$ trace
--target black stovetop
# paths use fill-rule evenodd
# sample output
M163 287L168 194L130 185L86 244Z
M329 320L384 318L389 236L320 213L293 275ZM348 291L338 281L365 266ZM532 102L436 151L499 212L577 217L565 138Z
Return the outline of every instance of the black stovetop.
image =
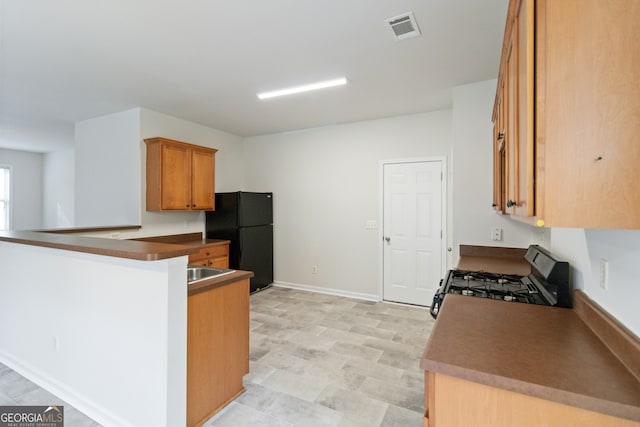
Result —
M447 293L453 293L471 296L515 302L548 305L529 278L525 276L509 275L480 271L456 270L450 270L447 281L448 285Z
M474 297L478 297L509 302L513 302L564 307L572 307L571 288L569 281L569 266L567 262L559 261L544 249L536 245L530 245L524 257L531 267L531 274L526 276L512 275L481 271L471 271L454 269L449 271L446 277L441 281L441 285L434 297L430 312L435 319L446 294L451 293Z

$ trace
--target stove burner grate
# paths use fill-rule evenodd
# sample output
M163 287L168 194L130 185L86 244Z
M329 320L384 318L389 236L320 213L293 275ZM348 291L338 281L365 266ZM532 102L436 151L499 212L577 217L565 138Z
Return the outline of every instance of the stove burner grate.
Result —
M539 304L536 298L537 290L535 286L526 276L522 276L494 273L482 271L451 270L451 273L446 285L447 293L451 293L497 300L503 300L509 302L517 302L533 304Z

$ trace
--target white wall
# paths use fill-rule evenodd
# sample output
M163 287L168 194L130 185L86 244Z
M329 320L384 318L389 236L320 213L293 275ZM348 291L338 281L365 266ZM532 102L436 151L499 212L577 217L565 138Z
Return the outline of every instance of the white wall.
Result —
M241 190L243 185L242 138L225 132L143 108L131 110L89 120L79 124L81 136L75 138L84 141L90 138L91 142L82 144L84 158L94 152L89 150L92 143L100 145L94 155L100 157L104 138L94 134L103 134L118 138L121 142L112 148L120 151L122 156L129 156L128 161L118 163L117 159L112 159L113 163L117 163L117 168L98 171L104 176L98 179L92 176L95 172L86 167L76 170L76 189L80 184L85 190L81 192L76 190L76 212L87 203L95 203L96 195L89 190L90 186L84 183L98 181L98 185L108 185L111 189L110 179L116 172L119 176L113 186L126 187L124 198L117 200L117 209L131 217L135 211L139 219L126 221L123 217L110 214L109 219L119 218L119 222L110 222L109 225L123 225L138 224L142 226L141 230L90 234L94 236L126 238L198 232L204 232L205 214L201 212L146 212L146 146L143 139L159 136L217 149L216 158L216 192ZM106 225L100 213L94 210L87 213L82 223L77 218L75 226L89 226ZM121 136L114 136L113 132L103 129L106 126L120 129ZM80 162L77 157L78 147L76 147L76 168ZM93 223L87 222L89 217L95 218ZM111 153L103 155L108 159Z
M70 228L74 226L74 198L75 178L74 149L69 149L44 154L43 161L43 228L47 229L54 228Z
M457 261L458 244L525 247L532 243L538 243L550 249L558 258L568 261L572 268L572 283L575 288L581 289L637 335L640 335L640 315L636 301L640 296L640 231L615 230L547 229L536 228L493 213L491 208L492 194L492 125L490 120L497 81L491 80L455 87L453 108L452 205L451 209L454 256L454 266ZM602 290L599 285L599 261L601 257L609 261L610 283L608 290ZM490 229L495 226L503 228L504 242L495 242L490 239Z
M186 256L160 261L136 261L4 242L0 242L0 360L16 371L43 387L104 425L131 426L182 426L186 417L186 338L187 312Z
M515 247L527 247L532 243L542 243L542 231L525 224L512 220L508 217L496 214L491 207L493 198L493 176L492 129L491 116L496 88L496 80L480 82L454 87L452 119L453 134L452 176L452 207L451 211L452 225L452 245L453 253L452 266L458 265L460 244ZM503 228L503 241L492 241L490 232L493 227Z
M365 229L366 220L377 220L380 227L383 219L378 217L379 201L379 160L434 156L446 156L450 149L450 136L451 111L439 111L286 133L254 137L245 139L244 189L250 191L274 191L274 247L275 281L284 284L339 291L344 294L374 298L378 296L378 231ZM311 274L311 265L318 265L318 274Z
M74 221L76 227L140 224L140 193L141 181L139 169L141 155L139 142L140 130L140 108L128 110L75 123L75 208Z
M575 288L582 290L635 334L640 337L640 313L637 302L640 298L640 230L631 230L562 229L554 227L551 231L551 249L554 254L562 257L570 263L573 283ZM607 290L600 288L600 259L606 259L609 264L609 281Z
M12 225L13 230L35 229L42 228L43 220L43 176L42 172L43 158L43 154L30 152L14 150L0 149L0 165L12 165L12 205L11 209Z
M201 212L146 212L146 146L142 140L158 136L217 149L215 168L215 188L217 192L241 190L243 181L242 154L242 138L228 133L147 109L141 109L140 122L140 141L142 156L138 167L141 179L141 222L143 229L136 233L123 233L123 236L175 234L195 232L204 232L205 214Z

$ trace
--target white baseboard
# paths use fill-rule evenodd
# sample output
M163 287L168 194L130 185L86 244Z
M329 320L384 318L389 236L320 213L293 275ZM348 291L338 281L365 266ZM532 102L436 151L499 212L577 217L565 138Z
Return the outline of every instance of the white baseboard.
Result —
M118 416L112 412L81 395L78 391L71 388L54 378L29 364L18 360L11 355L4 351L0 350L0 362L16 372L64 401L102 425L109 426L136 427L134 425Z
M272 286L294 289L326 294L339 296L371 301L382 301L378 295L347 291L339 289L328 288L308 285L287 282L275 281Z

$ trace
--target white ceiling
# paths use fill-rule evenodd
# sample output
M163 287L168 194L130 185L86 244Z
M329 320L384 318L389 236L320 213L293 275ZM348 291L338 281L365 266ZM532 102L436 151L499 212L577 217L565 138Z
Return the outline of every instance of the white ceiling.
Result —
M449 108L452 86L496 77L508 0L185 0L55 0L0 0L0 147L50 152L73 144L73 122L141 106L242 136L263 134ZM342 76L349 78L349 85L318 92L260 101L255 93ZM423 35L419 37L396 42L384 20L412 10Z

